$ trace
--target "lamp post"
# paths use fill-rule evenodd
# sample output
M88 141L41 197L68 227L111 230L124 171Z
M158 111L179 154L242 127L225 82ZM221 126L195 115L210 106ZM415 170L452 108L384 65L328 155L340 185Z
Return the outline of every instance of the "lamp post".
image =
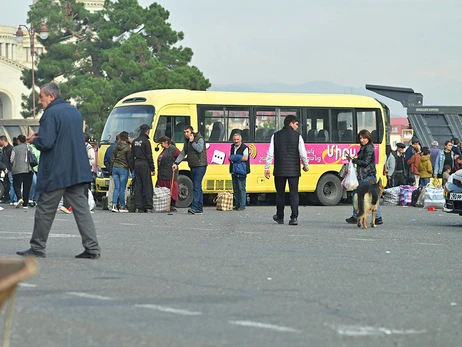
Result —
M30 40L30 47L32 62L32 90L33 112L33 118L36 119L36 114L35 91L35 79L34 72L35 68L34 64L35 50L35 40L36 30L34 26L27 27L26 25L19 25L16 34L16 40L18 43L22 43L24 38L24 33L21 28L22 27L27 30ZM48 38L48 29L43 22L39 30L40 38L44 40Z

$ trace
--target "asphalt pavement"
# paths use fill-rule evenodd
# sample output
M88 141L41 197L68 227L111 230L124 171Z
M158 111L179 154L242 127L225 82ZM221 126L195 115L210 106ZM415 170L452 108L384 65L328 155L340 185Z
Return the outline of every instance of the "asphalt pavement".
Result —
M274 206L250 206L244 211L221 212L207 206L203 215L188 215L184 208L171 215L159 214L114 213L97 208L93 216L102 250L102 256L99 260L74 259L83 250L73 216L58 212L49 239L46 259L38 259L39 274L25 281L18 290L13 319L11 346L294 346L462 346L462 281L460 261L462 252L462 217L412 207L382 206L384 225L363 230L344 221L351 216L351 205L339 205L334 207L300 206L299 226L288 226L288 207L284 226L273 222ZM0 211L0 255L15 257L15 251L28 249L35 209L15 209L3 204L6 210Z

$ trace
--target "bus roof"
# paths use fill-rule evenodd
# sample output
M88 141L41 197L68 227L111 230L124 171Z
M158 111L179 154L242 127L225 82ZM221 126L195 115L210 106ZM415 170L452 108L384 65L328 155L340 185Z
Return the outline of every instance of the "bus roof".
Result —
M117 103L116 107L127 105L143 105L150 104L157 105L176 104L180 103L185 104L237 105L260 106L304 106L321 107L325 106L334 107L350 107L381 108L381 104L372 97L347 94L305 94L283 93L230 92L214 91L194 91L179 89L163 89L159 90L150 90L132 94L124 98Z

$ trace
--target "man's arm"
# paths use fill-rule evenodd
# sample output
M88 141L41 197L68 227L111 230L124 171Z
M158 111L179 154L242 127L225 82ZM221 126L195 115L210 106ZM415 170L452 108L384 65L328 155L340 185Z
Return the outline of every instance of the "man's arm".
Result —
M32 141L36 148L42 152L50 151L54 148L57 136L57 126L55 118L48 115L41 119L40 123L39 134L31 137Z
M266 178L269 179L270 175L269 168L272 163L274 155L274 135L272 135L269 148L268 148L266 160L265 165L265 171L264 173Z
M201 153L203 151L204 147L204 143L205 143L203 138L201 138L196 142L192 141L192 147L196 152Z
M301 159L303 163L303 169L306 173L309 169L308 165L309 163L309 159L308 159L306 150L304 142L302 136L299 136L299 146L298 144L299 154Z

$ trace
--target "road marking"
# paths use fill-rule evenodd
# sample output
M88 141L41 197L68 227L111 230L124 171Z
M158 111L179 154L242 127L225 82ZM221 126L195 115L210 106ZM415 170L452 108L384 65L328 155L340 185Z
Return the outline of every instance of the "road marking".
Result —
M299 333L302 331L300 330L288 327L281 326L270 324L258 322L248 321L228 321L228 323L235 325L249 327L268 329L282 332Z
M32 230L31 232L14 232L4 231L0 231L0 234L12 234L17 235L16 237L10 236L5 236L7 237L0 236L1 239L8 239L19 238L17 237L23 238L27 237L30 238L32 234ZM80 237L79 235L67 234L56 234L50 233L48 238L73 238Z
M376 239L372 239L358 238L348 238L348 240L359 241L376 241Z
M444 246L444 244L427 243L424 242L416 242L418 243L413 243L419 245L423 245L438 246Z
M69 295L86 298L91 299L108 301L110 300L114 300L112 298L103 296L90 294L81 292L66 292L67 295Z
M342 325L338 326L330 326L335 330L337 330L338 334L347 336L356 337L368 336L389 335L404 335L421 334L426 332L426 330L416 330L412 329L406 330L393 329L389 329L381 327L361 326Z
M36 287L38 286L34 284L24 283L19 283L19 286L22 287L26 288L30 287L31 288Z
M202 315L202 312L193 311L189 311L185 310L172 308L163 306L148 304L136 304L135 307L143 308L147 308L163 312L182 315L187 316L193 316Z

